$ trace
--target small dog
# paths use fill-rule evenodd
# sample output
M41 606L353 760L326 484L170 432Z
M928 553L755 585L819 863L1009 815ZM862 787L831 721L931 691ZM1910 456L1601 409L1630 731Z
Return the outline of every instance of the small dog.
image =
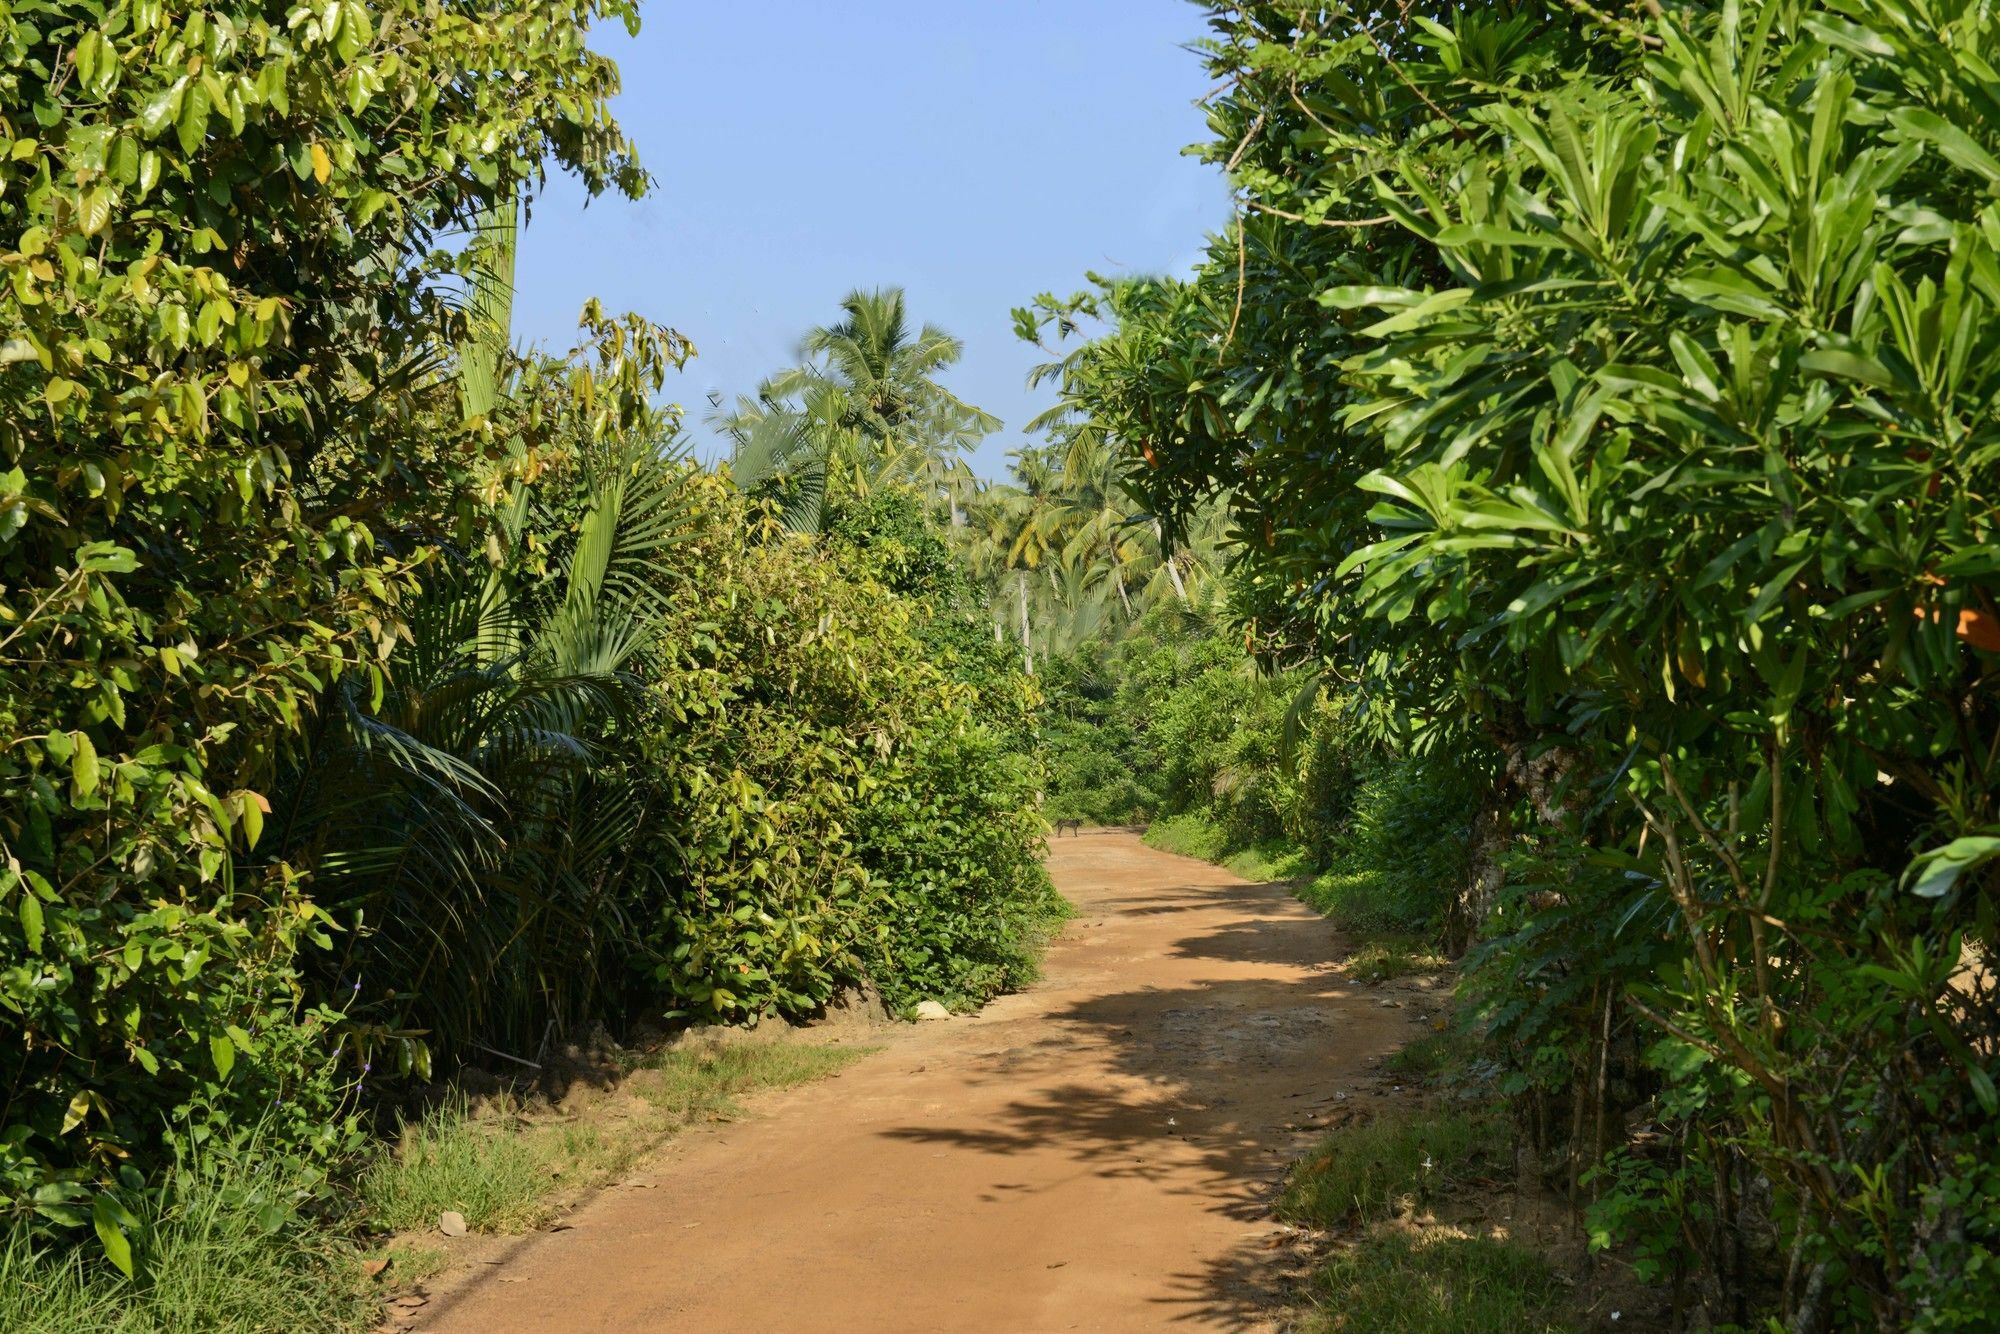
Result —
M1078 819L1062 819L1055 822L1056 835L1060 837L1064 830L1068 830L1072 836L1077 836L1080 832L1082 821Z

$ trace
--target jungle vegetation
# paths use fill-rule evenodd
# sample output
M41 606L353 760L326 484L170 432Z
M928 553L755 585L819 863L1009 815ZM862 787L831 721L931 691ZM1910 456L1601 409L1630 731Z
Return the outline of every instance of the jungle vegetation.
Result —
M1465 778L1461 869L1437 906L1437 929L1468 951L1463 993L1540 1171L1576 1198L1595 1244L1631 1255L1688 1321L1793 1328L1974 1328L1997 1301L1994 909L2000 884L1999 510L2000 111L1988 58L2000 19L1972 0L1768 0L1590 6L1572 0L1418 3L1208 4L1209 159L1228 172L1239 208L1192 278L1108 281L1020 313L1029 330L1069 341L1060 373L1067 408L1110 442L1130 504L1182 535L1228 514L1232 623L1272 680L1304 678L1294 718L1329 708L1353 734L1417 767ZM1239 777L1194 795L1206 804L1247 788Z

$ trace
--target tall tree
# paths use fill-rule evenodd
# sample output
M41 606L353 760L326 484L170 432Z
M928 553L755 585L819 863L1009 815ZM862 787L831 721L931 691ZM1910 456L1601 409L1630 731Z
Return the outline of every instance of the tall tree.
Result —
M788 489L786 513L796 527L817 528L829 489L863 494L884 483L911 483L957 515L960 499L973 483L964 453L1001 425L997 419L953 395L937 379L963 356L963 342L928 322L912 332L902 288L852 291L842 302L843 320L809 330L799 346L800 363L765 380L754 399L743 398L710 418L733 441L735 476L745 487L777 482Z

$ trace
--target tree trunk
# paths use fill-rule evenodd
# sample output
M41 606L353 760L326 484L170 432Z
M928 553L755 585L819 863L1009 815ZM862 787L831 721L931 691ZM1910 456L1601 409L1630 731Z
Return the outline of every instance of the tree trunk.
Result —
M1501 861L1510 833L1507 805L1502 790L1493 790L1482 799L1471 826L1466 874L1454 902L1447 909L1445 928L1445 948L1454 956L1464 953L1489 914L1505 879Z
M1017 584L1020 635L1024 658L1024 671L1031 676L1034 670L1026 588L1026 580L1020 580Z

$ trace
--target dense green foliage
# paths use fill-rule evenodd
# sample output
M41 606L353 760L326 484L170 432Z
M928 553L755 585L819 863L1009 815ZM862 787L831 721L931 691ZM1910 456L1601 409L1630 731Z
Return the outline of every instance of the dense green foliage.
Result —
M1762 1299L1793 1329L1961 1325L1995 1301L1991 1205L1972 1165L1993 1155L1995 979L1988 966L2000 850L1996 513L2000 124L1986 52L2000 20L1975 0L1793 0L1605 7L1528 0L1499 6L1212 5L1210 158L1230 170L1243 210L1191 282L1137 282L1038 308L1042 322L1112 314L1119 326L1065 361L1066 395L1120 446L1139 503L1170 516L1225 498L1236 525L1238 600L1258 652L1283 669L1313 661L1374 729L1474 782L1459 921L1484 934L1471 979L1535 1148L1591 1202L1600 1240L1653 1252L1714 1320L1750 1320Z
M326 1092L310 1053L330 1015L308 1012L293 955L331 928L290 863L238 864L260 842L274 778L323 694L357 678L379 687L431 536L473 535L494 424L460 417L449 382L437 374L461 328L447 281L461 262L436 241L555 164L597 189L642 183L625 143L603 112L617 72L582 46L585 25L626 5L527 5L485 16L417 4L305 8L120 4L10 7L0 15L0 113L11 147L0 170L1 259L0 585L6 748L0 755L0 1003L10 1035L1 1060L0 1202L67 1223L86 1217L98 1182L144 1175L169 1117L196 1136ZM595 415L614 426L643 398L644 357L624 356L602 388ZM96 1225L121 1260L123 1205L99 1196ZM518 420L523 459L542 445L544 424ZM328 1126L299 1125L300 1142L330 1148Z
M648 769L664 778L650 859L669 870L665 913L641 924L657 980L691 1013L718 1018L813 1011L843 982L870 976L898 1005L928 998L975 1004L1027 976L1027 946L1059 909L1037 862L1041 827L1032 806L1038 776L1026 752L1031 687L975 637L971 654L951 650L939 622L964 624L940 538L917 518L913 499L883 500L843 519L825 542L788 539L774 518L759 531L744 503L723 485L704 482L700 540L678 544L666 559L679 569L664 643L667 654L644 743ZM888 531L878 540L863 519Z
M1311 676L1261 674L1226 621L1226 610L1205 618L1163 603L1116 638L1098 637L1043 662L1038 678L1047 696L1040 744L1047 771L1046 817L1102 824L1151 823L1148 839L1169 850L1235 865L1262 878L1300 879L1302 895L1344 929L1368 933L1434 933L1446 929L1453 899L1467 882L1478 777L1441 755L1403 753L1361 724L1350 701L1327 695Z

